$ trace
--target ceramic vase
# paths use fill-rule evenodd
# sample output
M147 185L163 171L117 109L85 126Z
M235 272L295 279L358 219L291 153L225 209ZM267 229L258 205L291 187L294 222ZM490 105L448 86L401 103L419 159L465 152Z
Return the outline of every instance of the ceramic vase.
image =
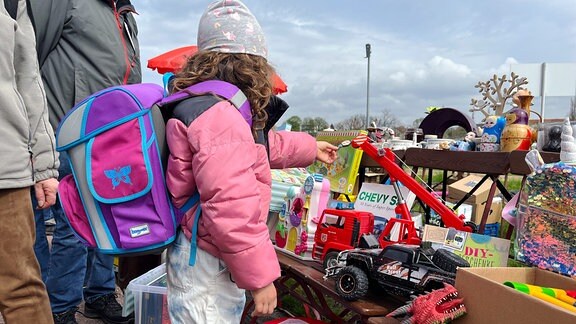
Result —
M532 142L532 130L528 124L530 107L533 97L532 95L522 95L518 97L520 103L519 107L512 109L506 113L506 125L502 133L500 151L509 152L516 150L529 150Z

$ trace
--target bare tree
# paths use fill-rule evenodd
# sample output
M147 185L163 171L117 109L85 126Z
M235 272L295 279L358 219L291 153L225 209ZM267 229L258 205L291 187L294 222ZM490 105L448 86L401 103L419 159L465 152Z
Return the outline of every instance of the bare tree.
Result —
M400 126L400 122L396 116L389 110L385 108L382 112L382 114L375 118L372 118L372 122L373 120L377 126L381 127L385 127L394 128Z
M336 123L335 127L339 130L357 130L364 129L365 119L365 115L358 114L353 116L352 116L340 122Z
M492 115L502 115L507 100L513 96L516 91L520 90L522 85L528 84L527 78L518 76L513 71L509 80L505 74L498 78L496 74L489 80L484 82L480 81L475 87L483 95L482 100L472 99L470 104L472 107L469 111L473 112L478 111L482 113L485 117ZM494 110L492 113L490 109Z
M412 127L417 128L415 127L419 127L420 123L421 124L424 119L424 117L422 117L415 119L412 123Z

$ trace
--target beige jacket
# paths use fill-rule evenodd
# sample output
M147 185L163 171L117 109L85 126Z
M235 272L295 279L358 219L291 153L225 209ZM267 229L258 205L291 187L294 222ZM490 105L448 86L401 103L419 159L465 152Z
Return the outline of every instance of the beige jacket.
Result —
M58 176L57 170L59 165L58 156L55 150L55 146L53 130L48 121L48 113L45 94L40 76L35 47L35 39L33 27L27 12L25 0L19 0L17 19L12 19L3 5L0 5L0 59L0 189L13 188L20 188L30 186L39 181Z

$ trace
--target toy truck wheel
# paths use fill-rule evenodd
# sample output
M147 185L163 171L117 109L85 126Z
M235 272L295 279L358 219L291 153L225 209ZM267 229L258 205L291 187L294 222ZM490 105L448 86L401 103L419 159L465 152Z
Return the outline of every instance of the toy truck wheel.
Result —
M432 258L433 263L435 264L443 270L448 271L446 272L456 273L457 267L471 267L468 261L450 251L443 249L439 249L435 251L435 252Z
M369 282L366 273L359 268L352 266L346 266L340 270L340 272L336 280L336 290L339 295L343 298L347 300L352 301L360 298L366 295L369 286Z
M468 221L464 223L464 227L465 226L469 227L472 231L472 233L478 233L478 227L474 222Z
M324 269L337 265L337 259L339 252L335 251L330 251L332 252L327 253L323 261L323 265Z

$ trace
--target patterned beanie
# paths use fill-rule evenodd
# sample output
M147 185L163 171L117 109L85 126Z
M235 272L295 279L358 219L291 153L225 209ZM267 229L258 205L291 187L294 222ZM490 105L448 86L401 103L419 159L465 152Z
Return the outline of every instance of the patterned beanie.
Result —
M267 50L266 41L261 27L256 19L247 7L240 0L219 0L210 4L200 19L198 33L197 44L199 50L213 51L227 53L242 53L251 54L267 58Z

